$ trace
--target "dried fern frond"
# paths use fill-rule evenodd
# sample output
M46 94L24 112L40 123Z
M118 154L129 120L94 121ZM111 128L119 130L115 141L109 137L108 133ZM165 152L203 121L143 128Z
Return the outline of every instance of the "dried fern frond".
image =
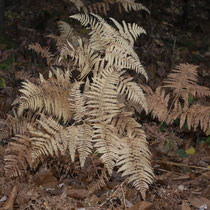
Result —
M110 9L109 3L105 1L103 2L97 2L87 6L89 13L103 14L107 15L107 13Z
M31 140L32 142L32 160L34 163L39 161L49 156L54 157L58 157L66 154L68 147L71 154L72 161L74 160L76 147L78 140L78 130L73 126L71 126L65 129L65 128L56 121L51 118L47 118L43 116L42 117L41 119L37 121L39 125L39 129L31 127L30 125L29 130L32 136ZM69 144L70 142L71 146Z
M180 119L180 129L186 121L189 129L193 128L196 129L199 125L204 132L208 129L210 116L209 113L209 107L196 104L189 104L189 96L198 97L206 97L210 95L210 89L206 87L201 86L197 84L198 80L197 66L189 64L181 64L176 67L173 70L165 81L165 85L162 87L172 89L172 94L165 94L165 90L161 87L159 87L153 92L150 87L146 86L141 86L146 93L146 98L148 106L149 112L151 112L153 117L157 117L160 122L164 121L168 124L172 124L176 119ZM170 99L170 105L169 102L169 98Z
M116 162L118 159L119 150L121 146L119 137L117 135L117 130L111 125L109 125L101 123L100 124L98 123L99 124L94 124L94 139L93 137L94 146L99 154L101 154L100 158L104 164L108 171L111 176L113 168L115 166Z
M77 14L70 17L79 20L82 25L86 26L90 25L91 30L90 35L91 35L90 39L91 47L96 50L106 54L104 58L108 63L108 67L114 65L118 68L125 68L134 69L136 72L141 73L147 78L147 74L141 64L137 55L133 49L133 42L140 34L146 32L142 28L134 24L133 25L129 24L128 25L123 21L123 28L115 19L111 19L114 23L117 26L118 30L115 29L107 23L104 19L97 15L92 14L92 16L85 14Z
M91 127L87 124L80 125L76 126L72 126L64 127L54 120L48 117L48 118L42 116L40 120L37 121L40 127L36 129L32 127L28 127L30 132L33 137L31 138L32 150L32 163L36 163L43 159L45 159L48 157L55 157L59 158L62 156L71 157L73 163L75 159L75 154L78 150L80 161L81 167L83 167L86 159L88 155L92 152L92 144L93 132Z
M145 85L141 85L141 88L145 91L146 95L145 94L146 101L148 108L148 112L150 113L151 111L153 118L157 118L161 122L165 120L166 120L167 115L168 111L168 104L170 97L170 95L165 93L165 91L160 87L156 88L155 92L153 92L153 91L150 87Z
M122 21L122 25L124 26L121 26L121 24L113 18L110 18L117 28L120 35L121 36L126 40L129 40L130 41L130 45L132 46L134 45L134 41L142 34L146 34L146 31L141 27L134 23L133 24L129 23L128 24L124 21Z
M63 21L58 21L58 27L61 34L63 36L67 39L71 38L69 37L72 36L73 32L73 28L67 23Z
M79 158L81 167L83 168L85 161L89 154L91 154L93 149L92 141L94 134L93 129L90 125L86 124L82 124L84 125L79 125L77 126L79 133L79 138L77 146L77 150L79 154Z
M129 176L129 182L132 182L134 187L141 193L143 199L145 199L145 193L151 183L152 183L154 176L152 168L150 164L151 154L148 149L147 144L146 137L144 132L142 129L140 124L136 122L133 118L127 118L126 121L126 127L125 127L127 132L125 137L121 139L121 143L123 146L118 153L119 157L117 164L117 165L121 167L119 168L118 172L123 172L121 176Z
M8 139L17 135L23 135L27 133L28 132L27 128L27 124L29 123L34 124L36 119L39 115L38 113L33 113L31 112L25 113L21 116L18 116L16 112L17 111L13 111L12 115L7 115L7 118L2 126L0 130L0 134L1 133L3 138Z
M14 177L21 176L25 174L26 172L27 167L28 167L32 165L31 154L32 149L31 148L31 141L29 137L24 135L19 135L17 134L16 136L12 138L8 145L6 149L4 160L5 164L4 170L5 172L5 176L9 178Z
M137 84L138 83L132 82L133 78L131 77L124 78L122 77L121 76L120 81L117 92L118 91L121 95L125 95L124 94L127 96L127 100L129 100L138 105L143 107L147 113L148 110L146 100L142 90Z
M60 61L64 59L67 59L68 55L74 61L74 65L78 65L78 71L81 72L79 78L82 80L92 69L95 64L99 58L99 54L95 52L89 44L85 43L79 38L78 40L78 44L79 44L78 48L75 48L69 41L62 47L59 60Z
M29 45L29 49L33 49L35 52L39 54L39 52L44 59L45 57L47 61L47 65L51 65L52 61L53 61L54 55L49 51L49 47L44 47L46 48L40 47L42 46L38 43L34 43L36 44L31 44Z
M102 2L98 2L85 6L81 0L65 0L72 2L77 8L80 12L82 11L85 13L89 13L87 12L94 13L99 13L107 15L107 13L110 9L110 6L108 5L112 5L116 3L117 3L119 8L119 12L122 13L122 6L126 12L128 12L132 10L137 11L144 10L148 12L150 14L149 10L140 3L137 3L133 0L103 0Z
M140 3L137 3L133 0L116 0L119 4L120 2L119 6L121 5L122 5L126 12L133 10L135 11L144 10L148 12L150 15L150 11ZM119 7L119 11L121 11L121 8Z
M177 66L176 66L168 76L167 80L163 83L165 83L164 87L167 87L172 88L174 93L176 94L180 94L186 89L190 86L188 85L196 85L198 80L197 79L198 74L196 69L198 68L197 66L189 64L181 64Z
M83 120L86 113L85 99L83 95L80 90L80 87L83 82L75 82L72 88L71 89L69 97L69 101L71 105L71 108L74 114L73 119L77 122L81 121Z
M204 106L197 104L188 108L188 110L183 110L183 111L180 115L180 129L184 124L186 120L188 126L188 130L189 129L193 128L195 131L199 124L201 128L205 133L210 127L210 107L208 106Z
M72 116L72 110L69 109L71 105L68 98L71 90L69 79L69 72L63 73L57 69L54 74L56 75L54 79L51 72L49 76L49 80L45 80L41 74L40 76L41 84L38 86L28 81L23 82L23 87L19 90L22 94L19 99L18 115L20 116L25 110L29 110L41 112L51 114L59 119L63 119L64 123L69 120Z
M144 67L141 64L140 60L137 58L135 58L132 56L127 55L127 51L116 45L108 47L107 48L105 54L104 60L107 62L106 67L106 68L114 66L118 69L120 70L123 69L128 69L136 71L136 72L141 74L146 78L144 79L148 80L147 72L146 74Z
M119 76L120 76L119 72L114 71L114 69L106 69L106 71L104 70L101 74L101 78L97 77L98 76L93 77L93 81L90 86L90 91L87 93L88 101L87 103L89 111L89 115L90 117L92 122L108 121L110 120L119 113L120 113L122 108L124 105L119 103L118 100L118 94L116 85L119 83Z
M201 97L210 96L210 89L206 87L200 86L196 83L198 83L198 74L197 70L198 66L186 63L187 64L181 64L175 67L172 71L173 72L169 74L167 79L164 82L165 85L162 87L167 87L172 89L174 94L176 94L183 97L185 101L185 103L187 103L188 95L190 94L193 96L197 97Z

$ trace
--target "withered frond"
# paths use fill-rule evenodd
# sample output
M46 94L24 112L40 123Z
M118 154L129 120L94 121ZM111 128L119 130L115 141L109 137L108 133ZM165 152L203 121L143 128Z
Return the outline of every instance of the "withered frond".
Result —
M115 69L106 69L106 71L104 70L101 74L101 78L97 77L98 76L93 77L93 81L90 86L90 90L87 94L88 100L87 105L88 103L89 114L91 121L96 122L105 121L109 121L115 116L119 113L120 113L122 108L124 105L119 103L118 98L117 86L116 86L119 82L119 72L115 71L113 70Z
M121 11L121 10L120 6L122 5L126 12L133 10L135 11L144 10L148 12L150 15L150 11L144 6L140 3L136 3L135 0L115 0L118 2L119 6L119 11Z
M29 45L29 49L33 49L35 52L39 54L39 52L44 59L45 57L47 61L47 65L51 66L50 65L52 62L54 55L49 51L49 47L44 47L46 48L40 47L42 46L38 43L34 43L36 44L31 44Z
M81 92L80 87L83 82L75 82L70 91L69 97L69 101L71 105L71 109L74 114L73 115L73 119L77 122L81 121L83 120L86 113L85 99L83 94Z
M62 36L64 36L67 40L70 39L71 35L72 37L73 32L73 28L67 23L63 21L58 21L58 27L60 32Z
M90 38L91 48L92 48L98 51L102 54L105 54L104 58L108 63L108 67L113 65L119 68L124 69L122 68L132 69L139 73L143 74L147 80L147 75L139 60L138 55L134 52L133 48L133 44L135 40L141 33L146 33L143 29L135 24L126 24L123 20L123 26L120 25L115 19L111 18L114 23L118 29L118 30L111 26L101 17L97 15L93 14L91 16L86 14L77 14L70 17L79 20L82 25L86 26L90 25L91 32L90 33L91 37Z
M79 79L80 77L81 81L92 69L95 64L99 58L99 54L93 50L91 46L89 44L85 43L79 38L78 41L78 45L79 45L76 49L68 40L67 43L62 47L59 60L60 61L67 59L67 57L69 57L74 61L74 65L76 65L78 66L78 70L80 73Z
M36 118L40 115L37 113L27 112L20 116L17 116L16 110L15 112L14 109L12 115L7 115L7 118L2 126L1 125L0 131L2 138L7 139L8 139L17 135L23 135L28 133L27 124L29 123L33 125L35 124L35 122Z
M127 12L131 11L132 10L137 11L144 10L148 12L150 14L149 10L140 3L136 3L135 0L105 0L88 5L82 4L84 3L80 0L65 0L72 2L80 12L89 13L103 14L107 15L107 13L110 9L110 5L117 4L118 4L119 12L122 13L122 8Z
M41 112L53 115L54 116L59 119L63 119L64 122L68 121L72 115L72 111L70 108L69 96L71 88L70 87L69 76L69 72L63 73L58 69L54 71L55 77L52 76L51 72L49 76L49 80L45 80L41 74L40 76L41 84L38 86L28 81L23 82L23 87L19 90L22 94L19 100L18 115L20 116L25 110L29 110Z
M75 156L76 151L78 151L81 164L82 168L87 157L92 151L92 143L93 133L92 129L89 125L85 124L76 126L71 126L65 127L61 125L56 121L50 118L47 118L43 116L38 122L40 126L38 130L32 127L28 127L30 132L33 137L31 138L32 144L32 163L40 162L39 161L48 157L56 157L58 158L62 156L67 156L71 157L71 161L74 162Z
M99 14L103 14L107 15L107 13L110 9L110 6L108 2L104 1L105 2L98 2L88 5L87 8L90 14L91 13Z
M148 110L146 100L143 92L140 86L136 85L138 84L132 81L134 79L131 77L124 77L126 78L121 77L120 80L120 81L117 92L118 91L121 95L125 95L124 94L127 96L127 100L128 100L138 105L138 106L142 106L145 110L147 112Z
M96 147L96 152L97 152L102 155L101 156L100 158L106 167L110 175L112 174L113 167L115 166L116 162L119 158L118 156L119 154L119 150L121 146L120 140L117 134L117 132L116 128L111 125L109 125L101 123L100 124L98 123L99 124L94 124L94 132L95 134L93 139L94 145L95 149Z
M200 124L200 128L205 132L210 128L210 107L197 104L190 107L186 110L183 110L181 114L180 112L180 129L184 124L186 121L188 128L189 129L193 128L195 130ZM178 110L173 110L173 111L178 113ZM169 115L169 120L171 116L172 117L173 116Z
M169 74L167 79L164 81L165 85L162 87L167 87L173 90L173 93L184 98L184 99L187 104L186 95L191 94L196 97L201 97L210 96L210 90L209 88L198 85L198 74L197 70L198 66L186 63L187 64L181 64L175 67L172 71L173 72Z
M93 150L93 144L92 140L94 135L93 129L90 125L86 124L82 124L84 125L79 125L77 126L79 133L79 138L77 146L77 148L79 155L80 163L81 167L83 167L85 163L85 161L89 154L91 154Z
M161 122L165 120L166 120L167 115L168 111L168 105L170 97L170 95L165 93L165 91L159 87L153 93L153 91L150 87L145 85L141 85L141 88L145 91L146 95L145 96L148 109L149 114L151 111L153 118L157 118Z
M18 134L12 138L8 145L6 149L4 160L5 164L4 170L5 172L5 176L9 178L14 177L21 176L25 174L28 167L32 165L31 154L32 151L31 146L31 140L28 136L22 135L18 135Z
M119 151L118 156L119 154L119 157L117 165L120 166L118 172L123 172L122 175L125 176L129 175L129 182L132 182L134 186L141 194L144 200L145 198L145 193L149 186L153 181L154 176L153 171L153 170L150 164L151 154L148 149L146 138L144 131L142 129L140 124L136 122L133 118L126 118L126 127L127 135L123 138L121 139L121 143L123 146Z

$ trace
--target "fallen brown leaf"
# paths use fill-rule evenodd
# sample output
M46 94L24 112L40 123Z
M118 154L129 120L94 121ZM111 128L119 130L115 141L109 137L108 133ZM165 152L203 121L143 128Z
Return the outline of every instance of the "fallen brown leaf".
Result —
M185 200L184 202L183 200L182 205L182 210L191 210L191 209Z
M149 210L152 206L153 204L150 202L144 201L142 201L135 204L135 205L128 209L131 210Z
M15 185L12 190L9 197L1 209L2 210L13 210L14 208L13 209L14 202L16 198L18 192L18 188L17 185Z
M38 176L36 180L34 180L35 185L38 186L42 186L44 188L55 188L57 186L58 182L55 176L54 176L49 172L48 174L40 175Z
M77 199L81 199L82 200L89 196L89 191L85 189L68 189L67 192L67 196Z
M188 200L194 207L199 208L203 205L206 205L209 210L210 206L210 200L209 200L206 198L200 197L202 198L188 198Z

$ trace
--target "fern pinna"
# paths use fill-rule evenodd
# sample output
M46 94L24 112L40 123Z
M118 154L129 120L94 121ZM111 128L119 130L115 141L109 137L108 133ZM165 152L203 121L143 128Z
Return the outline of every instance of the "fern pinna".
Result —
M176 119L180 119L180 128L186 123L188 129L193 128L195 131L198 126L205 132L210 128L210 107L208 102L208 98L210 95L210 90L208 87L202 86L198 84L198 74L197 70L198 66L186 63L187 64L181 64L175 67L172 71L164 81L164 85L162 87L158 87L155 92L148 86L141 86L146 94L146 100L148 105L148 109L151 113L153 117L158 119L161 122L165 121L168 124L172 124ZM167 88L172 91L166 94L165 88ZM202 98L205 100L198 100ZM191 98L194 100L189 100Z
M129 73L131 69L137 74L142 74L147 80L147 75L138 57L133 48L134 42L138 36L145 32L142 28L134 24L122 22L122 25L112 18L110 18L116 27L112 27L104 19L97 15L78 14L71 17L79 21L90 29L90 38L83 40L79 37L76 43L72 43L72 40L67 38L63 43L62 47L58 46L60 54L55 58L58 64L63 64L67 61L69 64L64 71L59 68L52 69L49 73L48 79L44 79L40 74L40 84L34 84L27 80L23 84L20 97L15 102L19 119L27 113L35 113L36 119L32 122L27 121L27 128L24 133L14 132L12 141L8 146L8 152L5 158L5 171L8 176L15 176L20 174L19 170L23 171L26 161L33 169L40 161L50 157L67 157L72 163L75 159L75 154L78 153L81 167L85 166L85 160L91 153L96 152L100 155L100 159L111 176L114 167L117 167L119 172L123 172L122 175L127 176L129 180L141 194L145 199L145 192L153 180L154 176L150 161L151 155L148 148L145 134L140 125L134 118L134 107L138 107L137 111L145 110L147 112L147 105L145 97L142 90ZM20 143L18 157L26 156L21 168L15 167L16 174L12 168L18 161L11 156L11 152L14 153L12 145ZM72 69L77 70L80 74L77 80L72 82ZM30 147L31 154L24 153L25 146ZM40 46L36 44L36 51L41 52Z

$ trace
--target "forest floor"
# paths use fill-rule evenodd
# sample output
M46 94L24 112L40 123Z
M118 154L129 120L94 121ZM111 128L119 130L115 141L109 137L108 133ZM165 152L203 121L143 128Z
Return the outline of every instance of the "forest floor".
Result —
M8 209L107 209L121 209L144 210L148 209L183 210L197 209L201 210L210 209L210 131L204 133L200 130L190 132L186 127L180 128L175 122L171 127L148 118L143 121L143 127L146 133L152 155L152 163L156 177L146 196L146 201L141 201L140 195L128 184L124 180L118 173L114 172L112 178L106 181L106 187L91 194L88 191L87 184L96 181L88 176L93 167L89 166L84 170L74 167L73 174L64 175L56 162L48 161L52 164L42 164L35 172L27 174L25 178L11 180L4 176L4 157L7 140L0 139L0 208L7 205ZM135 22L146 30L147 34L140 37L135 45L135 49L149 76L149 85L153 89L162 84L163 79L170 73L172 68L178 64L187 62L199 66L200 84L210 87L210 7L207 0L195 1L189 1L188 17L183 16L183 0L170 1L170 6L165 0L153 1L147 0L142 3L150 10L151 16L144 12L116 13L114 9L110 11L109 16L129 22ZM84 33L83 29L78 27L76 21L69 21L68 16L75 13L76 8L70 4L62 3L56 0L44 1L40 9L40 1L33 1L25 0L6 4L5 23L5 36L0 36L0 127L4 122L6 115L12 111L12 103L19 94L18 90L25 79L37 79L39 74L47 74L47 66L44 60L27 48L29 44L37 42L44 46L53 45L52 40L45 35L58 33L56 21L61 20L69 22L75 26L79 32ZM99 170L103 170L97 156L91 156L87 161Z

